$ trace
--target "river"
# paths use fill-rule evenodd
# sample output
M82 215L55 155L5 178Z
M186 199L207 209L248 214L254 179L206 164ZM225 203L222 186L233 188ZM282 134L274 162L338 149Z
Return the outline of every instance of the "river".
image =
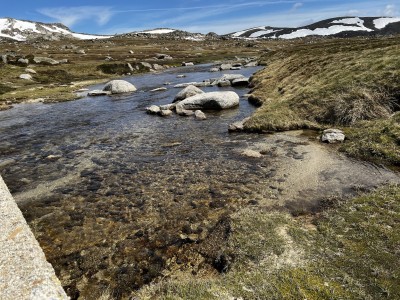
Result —
M139 89L133 94L98 97L85 97L76 101L52 104L21 104L8 111L0 112L0 171L68 294L73 298L98 299L103 291L110 290L115 298L126 298L135 290L159 277L167 276L174 271L170 266L189 269L194 273L206 270L212 272L216 254L224 241L220 240L208 251L200 245L212 235L214 241L223 223L228 234L229 214L247 206L258 206L263 210L288 204L287 208L297 211L310 209L309 200L320 200L331 195L341 196L351 194L361 187L370 188L389 181L398 182L398 176L385 169L351 160L336 154L315 140L316 133L311 134L311 139L298 132L285 134L265 135L239 133L228 134L228 125L249 116L255 109L244 96L250 89L207 87L204 91L233 90L241 96L239 108L216 112L206 112L207 120L199 121L192 117L173 116L164 118L146 114L145 107L152 105L169 104L180 90L173 88L174 84L204 80L213 77L221 77L222 73L208 73L209 66L196 66L126 78ZM248 149L257 150L264 155L260 158L243 157L242 152ZM238 71L228 71L249 76L259 68L248 68ZM150 92L168 82L165 92ZM177 78L177 74L186 74L186 78Z

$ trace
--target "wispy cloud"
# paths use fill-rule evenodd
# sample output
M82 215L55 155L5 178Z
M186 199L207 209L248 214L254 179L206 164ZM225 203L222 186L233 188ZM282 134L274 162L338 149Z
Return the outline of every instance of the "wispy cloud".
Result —
M197 22L196 24L185 26L185 30L196 32L201 32L214 31L221 34L224 33L228 33L254 27L260 26L293 27L304 26L323 19L347 15L356 6L352 4L346 4L338 5L322 8L310 8L305 10L293 12L279 13L271 12L239 18L230 19L226 19L219 21L211 21ZM392 13L392 15L399 15L395 7L389 7L389 10L393 9L394 11L388 11L388 7L383 5L384 4L368 1L360 1L357 7L361 7L358 11L353 10L354 15L367 16L378 16L384 14Z
M295 12L296 11L304 5L304 3L298 2L296 3L292 6L291 12Z
M98 25L103 25L107 24L115 13L112 11L112 7L102 6L79 6L77 7L64 7L46 8L38 9L38 12L46 16L56 20L68 26L72 26L81 21L85 20L94 19Z
M396 6L392 4L388 4L388 6L387 4L384 10L384 15L387 16L395 16L399 15L399 11L397 10Z

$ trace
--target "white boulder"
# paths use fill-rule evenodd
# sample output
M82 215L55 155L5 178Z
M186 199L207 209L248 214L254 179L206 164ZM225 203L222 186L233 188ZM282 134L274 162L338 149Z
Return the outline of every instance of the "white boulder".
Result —
M204 92L200 89L193 85L189 85L181 91L175 96L174 103L180 101L181 101L189 97L199 94L203 94Z
M132 84L124 80L113 80L109 82L108 82L103 89L103 91L108 91L112 93L110 94L116 94L133 92L137 90L135 86Z
M213 92L200 94L187 98L176 105L176 110L198 110L200 109L205 110L219 110L231 108L235 107L239 105L239 96L235 92L229 91L224 92Z
M26 80L32 80L32 76L29 74L22 74L18 77L21 79Z
M344 132L338 129L326 129L328 130L324 130L322 136L321 135L321 140L322 142L333 143L343 142L345 139L345 137Z

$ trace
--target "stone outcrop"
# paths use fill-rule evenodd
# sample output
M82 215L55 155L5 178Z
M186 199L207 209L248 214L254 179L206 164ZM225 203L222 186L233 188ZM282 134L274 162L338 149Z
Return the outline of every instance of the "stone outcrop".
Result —
M55 274L53 267L47 262L44 254L24 218L16 203L11 195L2 178L0 176L0 226L1 230L0 241L0 247L1 251L0 260L0 299L28 299L33 300L52 299L56 300L61 299L69 299L62 288L60 283Z

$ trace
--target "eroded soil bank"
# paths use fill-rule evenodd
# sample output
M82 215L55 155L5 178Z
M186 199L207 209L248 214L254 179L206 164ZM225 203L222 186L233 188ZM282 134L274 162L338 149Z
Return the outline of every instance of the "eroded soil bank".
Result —
M345 197L390 182L399 182L399 175L367 163L354 161L338 154L316 140L317 133L310 133L308 137L298 132L270 135L228 134L228 124L250 115L255 109L242 97L239 108L221 112L209 112L205 121L176 116L161 118L145 114L145 106L170 103L178 90L171 87L164 93L149 92L167 81L174 83L200 81L215 76L200 68L188 73L186 78L177 79L176 75L187 71L180 69L157 75L145 75L132 79L139 90L136 94L112 97L86 98L73 102L47 105L35 104L18 106L14 109L0 113L0 129L5 142L0 145L1 172L67 292L72 298L97 299L106 291L116 298L128 298L133 291L154 280L182 270L208 276L223 271L230 263L218 251L229 234L229 216L246 206L269 210L284 208L294 213L315 209L324 201L333 197ZM262 154L257 158L243 156L242 151L250 149ZM239 72L248 76L257 69L247 69ZM247 93L248 89L235 89L242 96Z

